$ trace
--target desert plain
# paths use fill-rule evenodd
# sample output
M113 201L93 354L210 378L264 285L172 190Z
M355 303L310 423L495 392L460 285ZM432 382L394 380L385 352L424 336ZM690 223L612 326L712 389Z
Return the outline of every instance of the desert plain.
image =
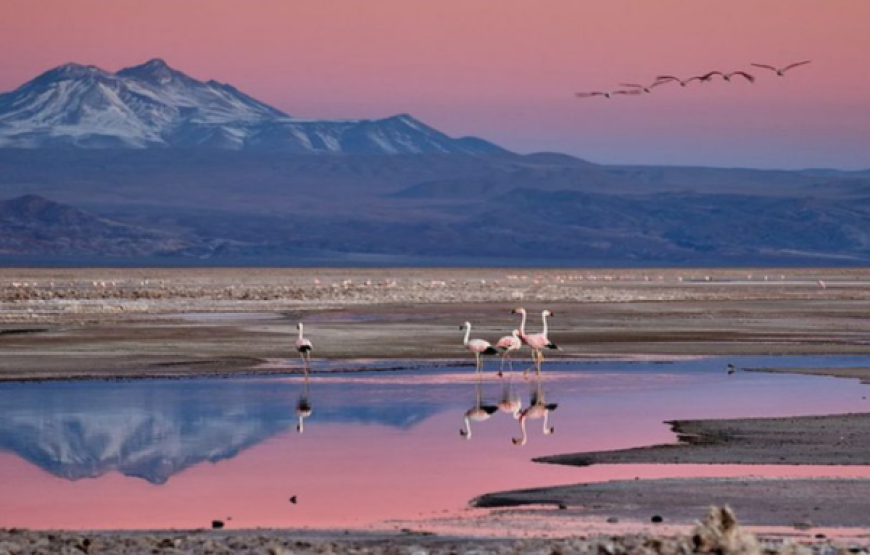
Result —
M0 381L178 378L301 373L294 345L297 322L304 322L317 358L331 363L317 372L352 372L377 360L383 369L448 365L474 367L462 344L461 324L472 322L475 335L493 341L520 324L512 309L523 306L530 312L529 329L538 330L541 309L554 311L549 334L562 348L553 358L584 360L663 359L698 356L783 355L870 355L870 271L861 269L533 269L28 269L0 268ZM705 552L862 552L870 542L870 480L722 480L687 478L667 481L645 480L600 485L567 484L537 491L496 492L468 502L480 507L499 507L483 519L522 518L523 511L549 520L609 518L620 525L639 520L667 505L684 508L677 529L636 530L630 527L590 528L588 541L538 538L515 542L401 534L373 539L356 535L302 540L285 532L216 534L207 538L162 535L147 539L132 533L98 533L89 544L107 550L82 549L82 532L54 533L6 530L0 536L0 553L49 552L240 552L517 552L664 553ZM620 452L556 453L540 462L579 465L634 462L654 463L868 465L870 414L837 415L824 422L790 419L673 422L679 443ZM708 527L720 542L694 541L691 523L714 504L731 505L753 525L778 528L777 540L751 543L720 517ZM798 369L794 371L855 380L870 380L870 367ZM849 544L831 542L829 529L849 528ZM735 371L793 371L788 368L739 368ZM783 542L792 535L803 544Z

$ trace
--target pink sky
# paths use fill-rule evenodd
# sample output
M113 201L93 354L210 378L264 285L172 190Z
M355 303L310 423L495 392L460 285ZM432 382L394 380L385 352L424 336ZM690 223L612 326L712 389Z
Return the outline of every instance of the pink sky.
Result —
M11 90L48 68L71 60L114 70L158 57L197 78L229 82L260 99L301 117L380 117L406 111L451 135L477 135L519 152L550 150L566 152L598 162L776 167L815 167L870 168L870 73L865 68L870 45L870 3L865 0L620 0L598 1L564 0L369 0L349 3L332 0L161 0L110 2L99 0L0 0L0 90ZM814 62L781 79L760 72L756 85L718 83L692 89L662 88L645 98L576 100L574 91L612 87L621 81L648 81L661 72L687 76L711 69L747 69L751 61L777 65L804 59Z

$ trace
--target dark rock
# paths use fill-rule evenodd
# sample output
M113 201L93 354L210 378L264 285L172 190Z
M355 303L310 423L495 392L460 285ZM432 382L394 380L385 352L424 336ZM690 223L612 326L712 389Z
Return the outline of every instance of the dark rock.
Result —
M664 521L663 517L659 515L653 515L651 518L651 522L656 524L661 523Z
M212 523L212 529L220 529L224 527L224 522L220 520L213 520Z
M610 524L614 524L619 522L619 519L616 517L608 517L606 521L606 522Z
M297 502L297 496L294 495L289 498L289 500L292 504L296 504Z

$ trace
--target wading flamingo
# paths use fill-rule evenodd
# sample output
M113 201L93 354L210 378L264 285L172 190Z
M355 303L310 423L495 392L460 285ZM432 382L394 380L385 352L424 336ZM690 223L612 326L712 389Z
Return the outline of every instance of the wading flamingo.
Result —
M295 343L296 349L299 353L303 364L304 371L307 375L309 369L313 347L312 342L303 336L303 325L301 322L297 324L298 333L298 337Z
M492 415L498 411L498 406L482 405L482 399L481 380L479 375L476 385L476 399L475 406L465 412L464 419L465 429L460 429L460 435L469 441L472 437L471 421L482 422L488 420Z
M550 412L554 411L558 408L558 404L553 403L547 404L546 402L541 380L539 377L536 381L535 389L531 397L531 402L530 406L520 412L518 417L521 431L521 437L512 439L513 445L525 445L527 441L526 420L543 418L542 429L543 435L552 435L555 431L554 426L549 426L548 421Z
M511 351L519 350L522 346L522 342L520 338L520 329L514 329L511 335L500 338L495 345L496 348L502 351L502 360L500 370L498 376L502 376L505 360L508 360L510 371L513 371L510 355Z
M488 342L481 339L469 339L471 331L471 325L469 322L465 322L463 326L460 326L460 330L464 330L466 331L463 343L465 347L475 355L476 365L476 371L480 372L482 369L481 355L493 355L498 353L497 349Z
M525 334L520 336L524 343L528 345L531 349L533 354L533 362L537 373L540 373L543 360L543 349L547 348L550 349L559 350L560 348L548 338L548 327L547 318L556 315L547 309L542 312L542 320L543 328L542 332L535 334ZM527 374L529 369L525 370Z

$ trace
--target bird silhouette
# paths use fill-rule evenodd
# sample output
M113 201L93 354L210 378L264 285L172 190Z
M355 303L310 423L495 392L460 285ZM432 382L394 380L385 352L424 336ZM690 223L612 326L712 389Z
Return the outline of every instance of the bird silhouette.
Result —
M793 63L783 67L779 68L769 65L763 64L751 63L752 66L767 69L775 72L777 76L783 77L786 72L797 67L811 63L812 62L809 60Z
M681 87L685 87L693 81L703 81L702 76L695 76L684 80L672 75L663 75L656 77L656 82L660 84L664 84L670 82L674 82L679 83Z
M719 71L712 71L700 76L700 82L707 82L711 81L713 77L717 75L722 77L723 80L727 82L731 82L733 76L738 75L742 77L751 83L755 83L755 77L747 72L737 71L726 73Z
M639 95L643 91L637 90L617 90L613 91L603 91L581 92L574 93L577 98L589 98L597 96L601 96L609 99L616 95Z
M620 83L620 87L628 87L639 91L647 94L652 92L652 89L665 83L665 81L660 81L658 80L653 83L649 85L644 85L633 83Z

